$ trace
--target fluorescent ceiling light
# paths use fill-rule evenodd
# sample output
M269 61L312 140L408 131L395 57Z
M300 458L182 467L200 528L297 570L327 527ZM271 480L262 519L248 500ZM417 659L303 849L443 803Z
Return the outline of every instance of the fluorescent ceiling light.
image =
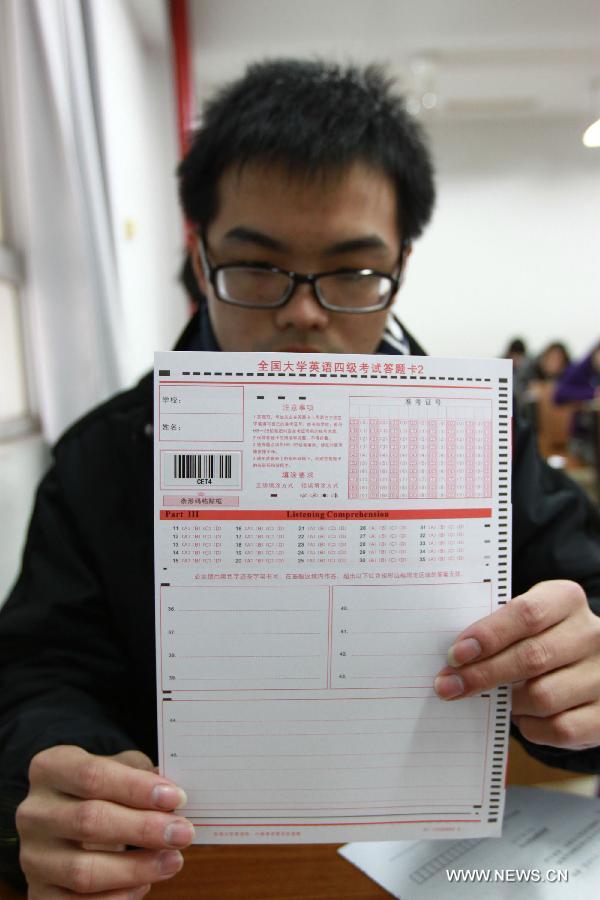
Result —
M590 90L591 112L594 119L584 132L582 136L583 145L589 148L595 148L600 147L600 117L597 116L600 111L600 77L594 77L590 83Z
M600 147L600 118L599 118L587 127L582 137L583 144L589 148L595 148Z

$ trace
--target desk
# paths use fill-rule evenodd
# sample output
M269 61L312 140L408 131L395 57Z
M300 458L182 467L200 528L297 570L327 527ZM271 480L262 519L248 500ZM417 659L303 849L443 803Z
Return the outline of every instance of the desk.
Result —
M180 878L154 888L150 895L157 900L188 900L196 897L203 900L307 900L342 900L379 900L391 896L337 854L337 847L330 845L257 846L217 846L194 847L186 852L186 864Z
M257 845L253 846L194 846L184 852L186 863L181 873L174 878L155 886L147 896L152 900L387 900L391 896L340 856L333 845L300 845L273 846ZM23 900L23 895L18 894L0 882L0 900Z

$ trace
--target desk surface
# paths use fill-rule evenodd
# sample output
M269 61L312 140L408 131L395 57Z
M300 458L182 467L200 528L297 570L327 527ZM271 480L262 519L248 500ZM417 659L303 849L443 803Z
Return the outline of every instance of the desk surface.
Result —
M389 900L390 895L337 853L337 847L330 845L305 845L271 846L257 845L253 846L195 846L185 851L186 865L178 876L154 887L148 896L152 900L247 900L344 900ZM23 900L23 896L12 891L0 881L0 900Z

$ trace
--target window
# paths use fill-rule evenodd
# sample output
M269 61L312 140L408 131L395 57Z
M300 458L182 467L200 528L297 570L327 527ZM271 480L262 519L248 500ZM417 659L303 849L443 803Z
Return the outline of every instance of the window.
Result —
M10 143L10 136L15 134L9 113L15 96L11 96L10 61L7 44L8 38L3 15L0 11L0 83L3 89L0 95L0 441L33 430L34 422L31 410L25 362L22 305L22 275L19 257L14 245L11 218L14 207L9 201L14 198L8 196L7 185L14 185L15 173L11 171L10 159L14 159L15 149Z

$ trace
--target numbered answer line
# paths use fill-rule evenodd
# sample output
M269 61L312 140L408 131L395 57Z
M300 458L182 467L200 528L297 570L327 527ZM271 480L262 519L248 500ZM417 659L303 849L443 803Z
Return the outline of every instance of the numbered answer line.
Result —
M414 765L410 764L401 766L396 765L374 766L321 766L317 767L311 766L310 769L303 767L288 767L280 769L273 769L273 767L257 768L240 767L232 768L224 767L202 768L181 768L180 771L191 772L209 773L216 772L242 772L247 773L258 772L283 773L296 772L331 771L355 771L378 770L390 769L396 771L403 769L418 769L420 768L429 769L430 765ZM471 762L467 764L451 765L445 765L444 769L472 769L473 765Z
M474 755L481 756L481 754L471 750L457 751L438 750L436 751L412 751L380 752L340 753L336 751L329 753L286 753L266 754L260 753L224 754L220 753L216 754L176 754L176 759L183 759L236 758L240 759L257 758L289 758L298 757L302 758L325 757L370 757L393 757L398 758L413 753L418 753L419 756L432 754L455 755Z
M240 738L251 737L264 737L266 736L283 738L293 736L317 736L366 735L371 735L379 737L386 735L413 734L412 728L407 730L365 731L332 731L310 732L258 732L248 733L242 732L226 733L222 732L208 733L204 733L178 734L178 737L200 737L207 738L236 737ZM464 731L462 732L450 732L446 729L430 729L421 733L426 734L466 734L473 735L486 733L485 729Z
M316 658L320 658L325 654L233 654L209 654L187 655L176 654L178 659L265 659ZM434 655L440 655L439 653Z
M322 609L292 608L262 608L258 609L252 608L240 608L242 609L218 607L220 608L212 608L190 609L191 608L169 610L174 613L178 612L189 613L221 612L226 613L255 612L290 612L313 613L323 614L327 611Z
M406 716L369 717L353 717L334 719L305 718L301 719L276 719L281 723L296 723L303 722L308 723L321 722L327 724L349 722L387 722L407 720L422 720L423 716ZM226 724L251 724L255 725L266 724L271 724L272 719L262 720L258 719L244 720L240 719L230 720L206 720L198 719L190 720L177 718L174 722L181 724L217 725ZM431 717L437 720L479 720L485 718L485 716L470 716L438 715Z

